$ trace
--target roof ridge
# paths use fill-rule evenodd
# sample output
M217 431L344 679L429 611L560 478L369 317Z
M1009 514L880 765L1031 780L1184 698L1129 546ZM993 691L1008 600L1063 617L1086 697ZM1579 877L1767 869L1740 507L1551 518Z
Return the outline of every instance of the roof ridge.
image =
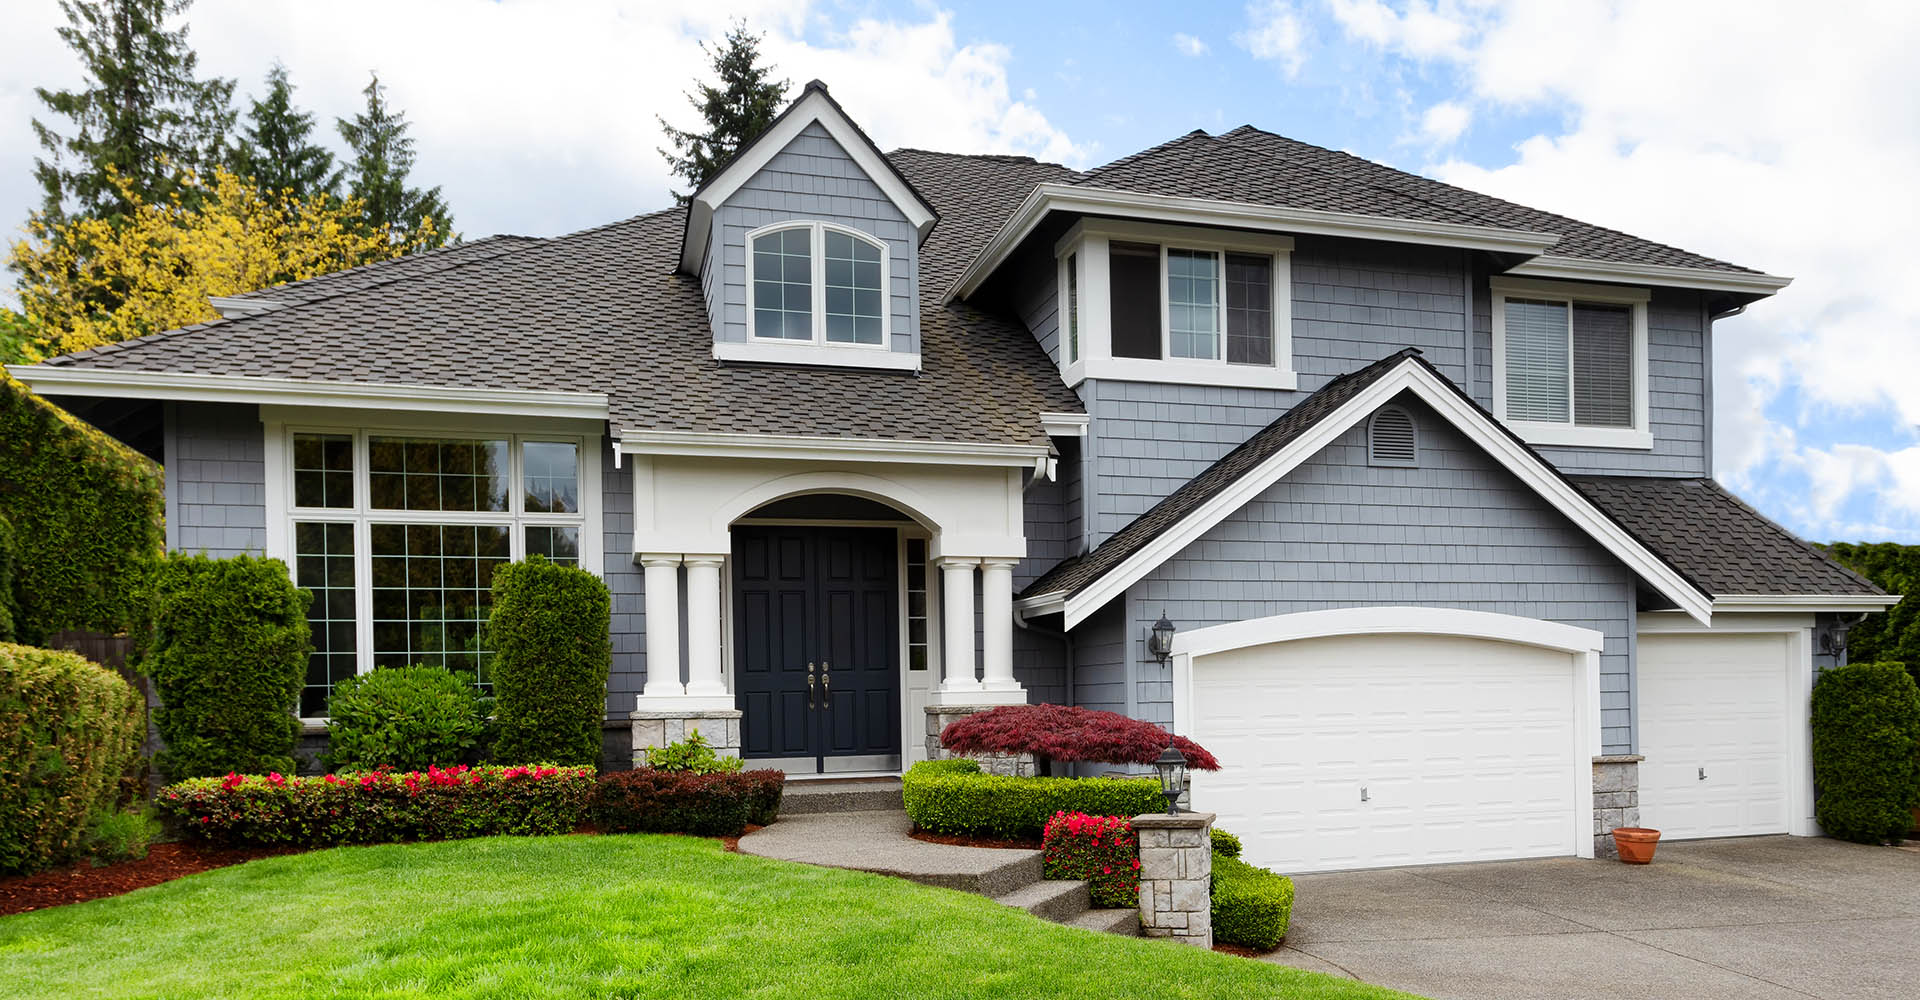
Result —
M1057 162L1037 159L1033 156L1022 154L982 153L965 153L937 150L920 147L898 147L884 154L888 158L904 153L962 159L1031 164L1038 166L1054 167L1076 173L1069 167Z
M462 241L433 248L426 251L372 261L351 267L267 286L236 294L233 298L260 296L268 298L262 293L299 288L317 281L326 280L407 262L421 260L502 241L538 242L544 238L512 234L494 234L471 241Z
M1080 173L1080 181L1089 180L1103 173L1138 161L1151 155L1199 137L1211 141L1219 141L1201 129L1195 129L1168 140L1108 162Z

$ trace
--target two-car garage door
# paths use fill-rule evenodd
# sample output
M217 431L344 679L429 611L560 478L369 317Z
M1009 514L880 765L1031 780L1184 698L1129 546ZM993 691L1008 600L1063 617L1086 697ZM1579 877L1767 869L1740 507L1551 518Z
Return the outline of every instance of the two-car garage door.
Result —
M1191 734L1222 761L1222 771L1193 776L1194 806L1218 814L1217 826L1241 836L1248 861L1292 873L1367 867L1575 854L1582 812L1575 809L1579 769L1588 766L1575 728L1582 656L1556 649L1456 635L1358 634L1275 642L1195 656L1190 667Z

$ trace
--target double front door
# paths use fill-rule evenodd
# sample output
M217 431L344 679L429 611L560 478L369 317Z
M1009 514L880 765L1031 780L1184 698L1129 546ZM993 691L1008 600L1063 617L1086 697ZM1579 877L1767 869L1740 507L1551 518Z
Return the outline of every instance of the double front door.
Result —
M742 716L742 755L761 764L799 773L897 770L901 754L898 580L898 535L892 529L801 526L741 526L734 528L735 688Z

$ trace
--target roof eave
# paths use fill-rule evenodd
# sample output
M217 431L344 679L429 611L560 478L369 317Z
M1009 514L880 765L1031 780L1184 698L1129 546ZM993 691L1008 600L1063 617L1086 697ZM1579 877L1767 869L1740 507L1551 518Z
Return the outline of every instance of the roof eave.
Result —
M1543 254L1512 266L1505 274L1526 277L1648 285L1727 293L1752 301L1769 296L1788 286L1793 278L1754 272L1605 261Z
M408 409L480 414L608 420L610 400L605 393L541 390L438 386L414 384L328 381L267 377L93 368L84 366L8 365L8 373L42 396L89 396L195 402L221 402L362 409Z

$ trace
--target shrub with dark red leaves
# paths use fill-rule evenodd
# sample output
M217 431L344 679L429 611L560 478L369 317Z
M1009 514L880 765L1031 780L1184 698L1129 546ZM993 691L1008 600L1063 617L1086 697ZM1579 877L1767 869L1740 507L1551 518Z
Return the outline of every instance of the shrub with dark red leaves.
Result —
M1095 906L1116 908L1137 907L1139 900L1139 870L1138 841L1128 818L1059 812L1046 825L1043 836L1043 877L1047 879L1081 879L1087 882Z
M591 815L596 825L605 833L685 833L706 836L738 836L747 824L766 825L776 819L784 782L784 772L774 769L712 774L639 768L602 775L592 798Z
M1211 753L1189 739L1169 733L1157 725L1113 712L1050 704L1002 706L950 723L941 733L942 746L958 754L993 753L1015 754L1026 753L1053 761L1068 762L1078 761L1114 764L1152 764L1170 744L1183 752L1191 769L1218 770L1220 765Z

